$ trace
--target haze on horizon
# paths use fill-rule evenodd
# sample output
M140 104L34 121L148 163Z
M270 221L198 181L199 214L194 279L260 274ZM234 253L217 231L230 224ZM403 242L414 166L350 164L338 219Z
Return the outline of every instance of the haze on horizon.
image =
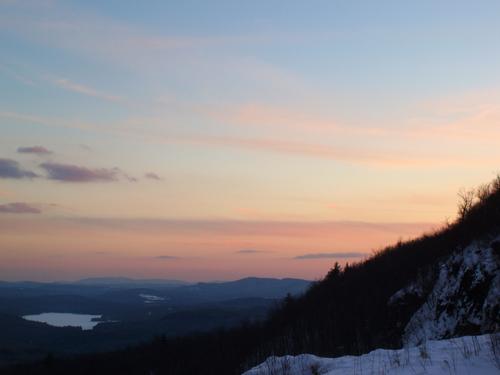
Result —
M242 2L222 1L148 2L148 6L131 1L0 1L0 280L71 280L95 276L117 276L178 279L192 281L234 279L249 276L320 278L336 262L357 261L390 242L418 235L456 217L457 191L489 181L498 171L500 128L500 48L498 44L500 3L495 1L346 2L334 1L291 2L265 1Z

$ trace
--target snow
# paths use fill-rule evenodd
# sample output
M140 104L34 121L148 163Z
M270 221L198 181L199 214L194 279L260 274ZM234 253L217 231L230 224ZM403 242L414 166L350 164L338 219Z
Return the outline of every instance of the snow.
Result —
M144 303L153 303L163 301L165 300L165 298L153 295L145 294L139 294L140 297L144 299Z
M500 264L490 244L478 241L451 256L445 261L440 263L436 280L421 307L416 311L407 324L403 336L403 342L415 345L430 339L437 339L455 336L461 327L478 326L480 332L486 332L497 329L498 319L497 313L500 300ZM411 294L423 297L422 279L395 293L389 300L389 304L394 304L404 300L405 296ZM478 292L482 288L487 288L485 296L481 299Z
M436 375L500 375L500 333L488 335L472 336L436 341L428 341L424 344L396 350L378 349L360 356L346 356L335 358L323 358L308 354L304 354L296 356L270 357L263 363L242 374L245 375L338 375L342 374L357 375L417 375L421 374Z

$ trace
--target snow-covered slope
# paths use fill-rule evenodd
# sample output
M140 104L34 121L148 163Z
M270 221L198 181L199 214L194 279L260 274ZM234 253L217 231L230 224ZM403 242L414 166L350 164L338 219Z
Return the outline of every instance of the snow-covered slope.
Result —
M429 341L422 345L396 350L378 349L362 356L347 356L336 358L321 358L313 355L305 354L297 356L271 357L258 366L244 373L246 375L338 375L342 374L357 375L416 375L420 374L435 375L500 375L500 334L492 335L473 336L437 341Z
M388 302L392 305L403 304L407 301L423 300L423 302L410 319L405 328L403 335L403 342L413 344L419 344L427 340L444 338L467 334L489 332L498 330L500 321L500 237L490 242L476 242L451 256L425 275L410 285L396 293Z
M473 375L500 374L500 333L486 334L488 332L500 332L500 236L487 240L477 241L462 249L458 249L450 256L427 270L423 270L415 281L397 292L389 299L388 304L395 313L407 311L404 323L403 340L405 348L398 350L389 350L379 349L360 356L347 356L336 358L321 358L308 354L296 356L270 357L262 364L248 371L243 375L286 375L389 374L446 374L450 375L467 374ZM482 333L482 336L465 336Z

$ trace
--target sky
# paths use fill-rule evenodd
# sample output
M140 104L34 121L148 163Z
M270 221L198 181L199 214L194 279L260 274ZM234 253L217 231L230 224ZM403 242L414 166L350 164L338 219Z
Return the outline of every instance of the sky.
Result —
M157 277L192 281L236 279L247 276L321 278L336 262L358 262L386 245L431 231L456 217L457 191L490 181L498 172L500 129L500 3L496 1L177 1L0 1L0 280L71 280L95 276Z

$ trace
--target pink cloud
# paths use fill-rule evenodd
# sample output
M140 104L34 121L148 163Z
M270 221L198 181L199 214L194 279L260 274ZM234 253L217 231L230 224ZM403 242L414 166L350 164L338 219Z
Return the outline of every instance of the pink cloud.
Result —
M106 182L117 181L122 173L119 169L115 168L110 169L104 168L92 169L74 165L55 163L43 163L39 166L44 169L48 174L48 179L69 182Z
M21 214L40 214L42 211L38 208L30 204L23 202L16 202L12 203L4 204L0 205L0 213Z
M46 148L42 146L32 146L28 147L18 147L17 152L19 153L32 154L39 155L43 156L52 154L52 151L51 151Z

